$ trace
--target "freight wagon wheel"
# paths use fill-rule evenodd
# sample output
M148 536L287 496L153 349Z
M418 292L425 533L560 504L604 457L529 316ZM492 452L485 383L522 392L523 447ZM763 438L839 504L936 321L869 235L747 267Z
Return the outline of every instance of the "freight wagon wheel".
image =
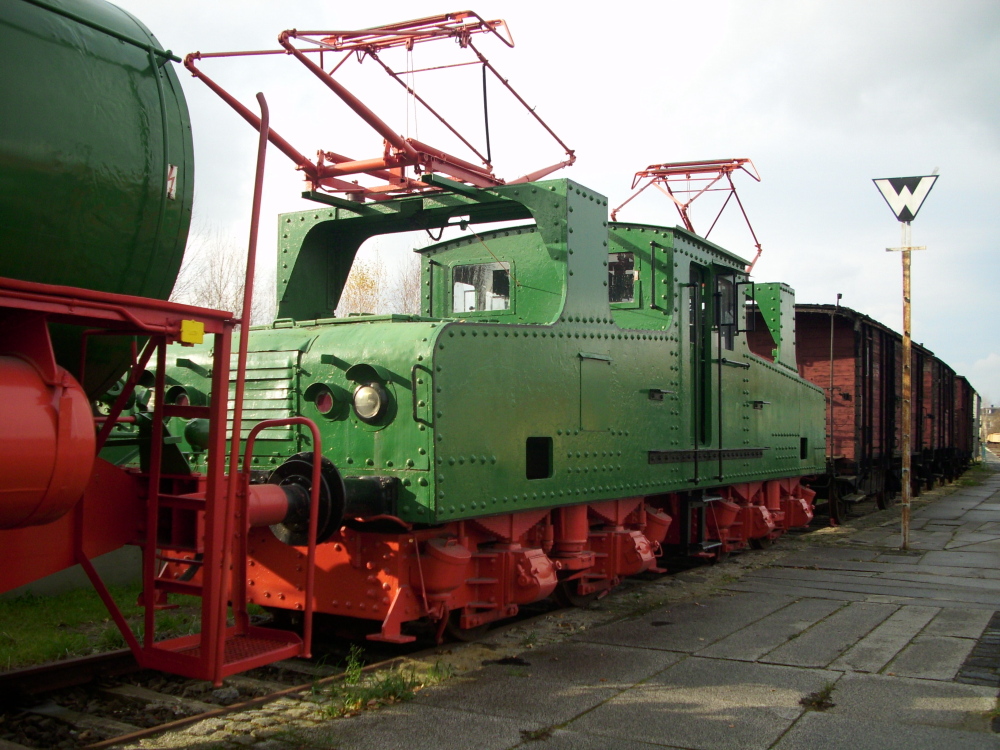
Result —
M445 630L454 639L461 642L475 642L482 638L488 631L492 623L488 622L473 628L461 628L461 610L454 610L449 613Z
M844 501L838 484L835 478L831 478L828 506L828 513L831 521L837 525L843 524L847 517L847 507Z
M560 581L552 595L560 605L565 607L588 608L599 596L602 591L596 591L586 594L582 594L578 593L578 581L574 580L568 581Z
M896 505L896 493L888 490L880 493L876 500L877 506L879 510L886 510L892 508Z

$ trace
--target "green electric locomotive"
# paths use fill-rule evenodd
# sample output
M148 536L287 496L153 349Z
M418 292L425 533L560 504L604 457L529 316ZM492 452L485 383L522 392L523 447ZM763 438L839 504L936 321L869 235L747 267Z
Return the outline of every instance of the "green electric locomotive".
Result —
M262 419L304 415L319 424L324 459L315 596L316 611L377 621L381 626L372 638L405 642L404 623L424 618L465 631L511 615L523 604L556 594L576 604L600 595L627 575L655 568L664 547L709 558L752 544L764 544L812 519L811 493L799 479L824 472L824 393L796 375L792 292L786 285L749 283L744 260L683 229L608 222L606 198L567 179L479 189L428 176L444 191L365 205L331 198L315 209L279 217L279 313L273 325L250 330L243 435ZM361 243L377 235L452 226L468 229L464 236L422 249L421 315L333 316ZM249 533L249 598L260 605L292 612L304 610L307 502ZM262 431L250 467L259 481L307 487L311 473L312 433L292 425ZM207 402L212 350L179 348L169 358L167 400L181 405ZM199 420L172 419L174 472L204 469L205 432ZM745 323L751 305L760 311L774 342L771 358L756 356L747 347ZM175 542L177 556L196 556L189 540ZM504 222L504 228L472 229L476 224ZM191 571L178 563L178 578Z

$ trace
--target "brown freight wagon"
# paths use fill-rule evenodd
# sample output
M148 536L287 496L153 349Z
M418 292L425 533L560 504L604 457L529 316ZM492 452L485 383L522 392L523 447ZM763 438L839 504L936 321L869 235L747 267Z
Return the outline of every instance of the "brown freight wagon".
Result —
M831 519L841 520L848 504L872 497L880 507L889 507L901 488L902 342L900 334L864 314L842 306L796 304L795 333L798 373L827 392L827 476L816 479L819 496L828 500ZM973 392L966 381L964 392L953 370L922 345L912 345L913 420L911 449L913 495L939 481L955 479L972 459L967 412L962 398L970 399ZM752 351L768 358L774 345L761 320L747 336Z
M954 432L953 441L956 451L955 460L961 466L966 466L979 459L981 450L980 439L980 425L979 418L981 407L981 399L964 376L955 376L955 383Z

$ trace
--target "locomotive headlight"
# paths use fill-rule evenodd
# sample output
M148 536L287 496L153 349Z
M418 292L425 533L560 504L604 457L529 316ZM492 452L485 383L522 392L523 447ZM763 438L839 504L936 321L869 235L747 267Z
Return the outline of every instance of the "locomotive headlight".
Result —
M377 422L385 413L388 403L388 397L386 391L380 384L373 382L361 385L354 391L353 402L354 410L359 419L367 423Z

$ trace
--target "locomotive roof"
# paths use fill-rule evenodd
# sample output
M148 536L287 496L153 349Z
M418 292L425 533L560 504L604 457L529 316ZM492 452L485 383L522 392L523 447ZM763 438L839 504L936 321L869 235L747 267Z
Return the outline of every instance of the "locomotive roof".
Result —
M749 261L699 235L688 230L678 225L671 227L649 224L644 224L628 222L609 222L609 227L615 227L629 229L649 229L665 231L685 239L700 246L712 255L716 256L716 260L723 260L728 265L738 266L744 269L749 265Z

